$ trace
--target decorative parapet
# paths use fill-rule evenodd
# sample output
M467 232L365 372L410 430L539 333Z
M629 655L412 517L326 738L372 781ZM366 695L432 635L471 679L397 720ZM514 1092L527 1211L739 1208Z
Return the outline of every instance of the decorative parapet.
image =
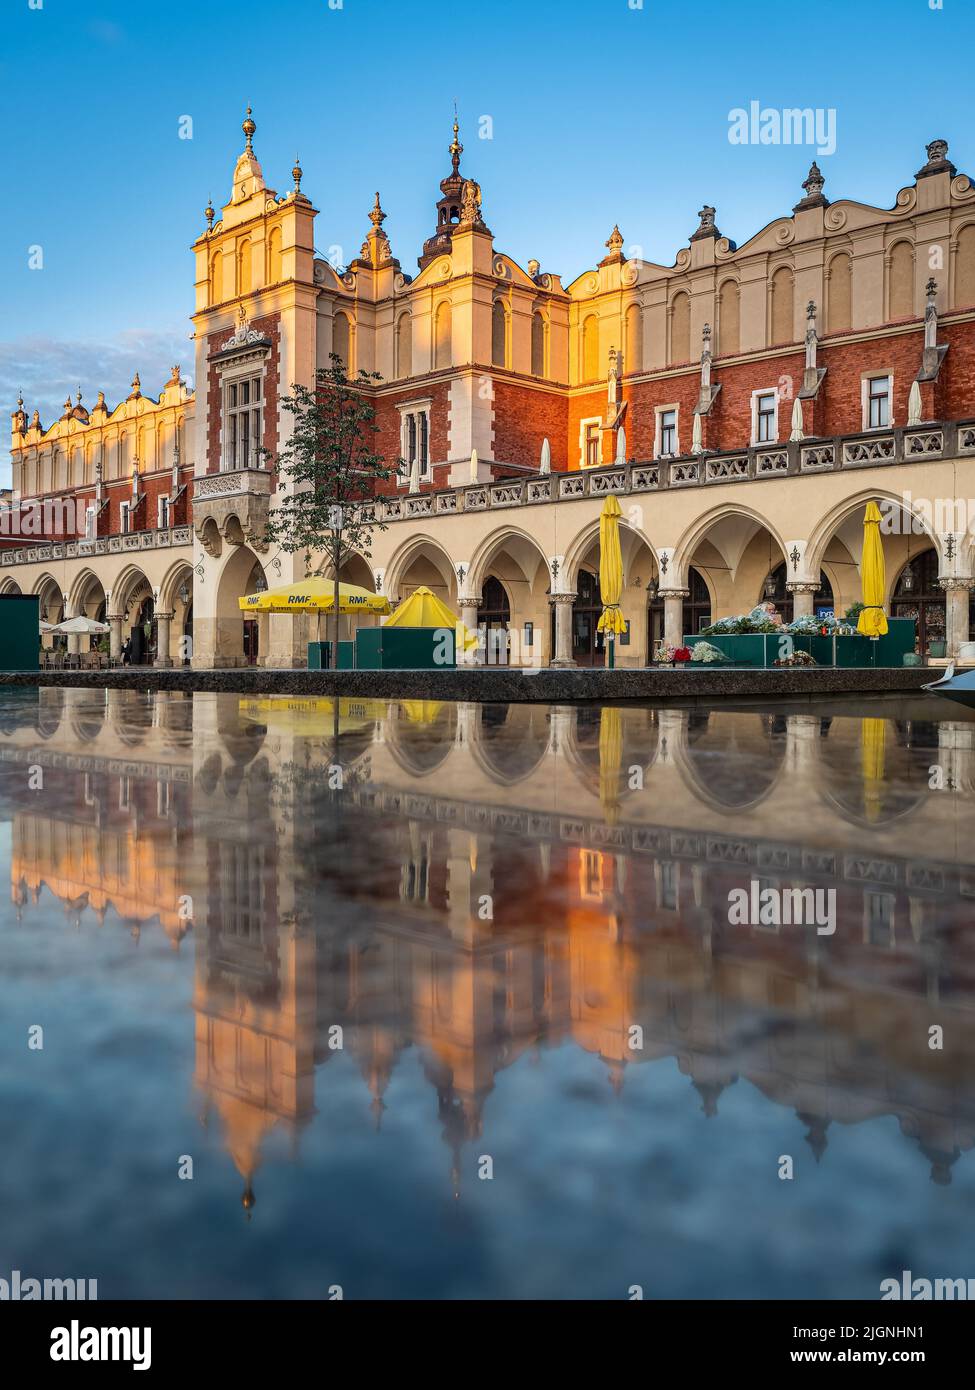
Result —
M85 559L94 556L160 548L189 547L192 542L192 528L187 525L169 528L100 537L96 540L79 540L33 547L13 548L0 552L0 568L34 563L48 563L53 560Z
M204 475L194 479L194 501L246 494L268 496L272 490L272 475L267 469L246 469Z
M606 466L601 468L528 476L407 497L380 497L375 503L376 514L385 522L437 515L493 510L560 501L565 502L602 497L610 493L625 494L731 483L735 484L843 469L926 461L959 454L975 455L975 422L896 428L839 438L806 439L739 450Z

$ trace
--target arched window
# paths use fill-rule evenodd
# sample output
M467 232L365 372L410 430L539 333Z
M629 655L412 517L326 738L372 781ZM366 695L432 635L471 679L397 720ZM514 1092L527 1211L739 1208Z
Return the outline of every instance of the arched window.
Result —
M891 250L889 264L888 316L891 321L914 317L914 247L906 241L899 241Z
M670 361L671 365L688 362L690 358L690 301L688 293L680 292L674 298L671 304L671 340Z
M592 314L587 316L583 324L582 339L582 380L587 381L596 381L599 376L599 326L597 316Z
M852 327L852 260L850 255L844 252L835 255L829 263L827 289L827 332L831 333L847 331Z
M412 321L410 312L405 312L398 318L396 345L396 375L401 378L412 376Z
M643 364L643 314L640 305L631 305L627 311L625 321L624 355L623 366L624 373L641 372Z
M717 352L723 356L737 354L740 349L740 331L739 286L734 280L729 279L724 281L719 291L717 335Z
M504 368L507 364L507 315L504 303L500 300L495 300L492 312L492 364Z
M279 283L283 279L282 260L282 240L280 227L271 229L267 245L267 283L271 285Z
M435 324L435 368L449 367L452 363L452 312L450 302L445 300L441 302L437 310Z
M954 304L956 308L967 308L975 305L975 224L967 224L959 233L955 256L955 271Z
M347 372L351 369L350 353L351 341L350 323L348 318L344 313L340 312L335 315L333 331L333 351L341 360Z
M546 324L543 314L536 310L532 314L531 337L531 373L537 377L544 377L546 373Z
M938 586L939 564L936 549L929 548L912 557L904 566L894 586L891 604L891 616L913 619L916 625L916 649L922 654L927 654L931 641L944 642L946 633L946 593Z
M247 238L239 246L237 252L237 283L236 294L241 295L248 294L252 287L252 271L251 242Z
M794 342L793 281L791 268L783 266L776 270L772 277L770 289L770 345L776 345Z
M208 301L211 306L220 303L223 297L222 274L222 255L221 251L215 251L210 260Z

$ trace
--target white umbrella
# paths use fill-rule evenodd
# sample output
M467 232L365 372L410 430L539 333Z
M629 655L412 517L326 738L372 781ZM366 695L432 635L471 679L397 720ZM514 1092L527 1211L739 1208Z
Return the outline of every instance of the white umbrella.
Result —
M551 473L551 447L547 437L543 439L541 448L540 465L539 472L544 475Z
M39 624L39 630L41 634L52 633L55 629L54 625L40 619Z
M801 399L797 396L794 402L791 419L791 429L790 440L795 442L800 441L804 438L803 427L803 416Z
M102 623L85 616L77 616L54 626L52 631L65 635L101 635L111 632L108 624Z
M477 453L476 449L472 449L469 467L469 479L471 483L478 483L479 479L479 467Z

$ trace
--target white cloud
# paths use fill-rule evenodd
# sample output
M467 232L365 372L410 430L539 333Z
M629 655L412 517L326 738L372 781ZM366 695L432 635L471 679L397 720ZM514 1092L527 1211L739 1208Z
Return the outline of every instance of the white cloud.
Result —
M129 330L111 342L82 342L30 336L11 342L0 342L0 402L9 422L9 415L15 408L18 395L22 392L28 417L38 409L45 428L61 415L65 398L81 389L84 403L90 410L99 390L103 390L110 410L129 394L134 375L138 370L143 393L157 398L175 363L180 365L183 378L192 386L194 353L188 330L173 329L161 331ZM9 454L0 458L0 486L10 486Z

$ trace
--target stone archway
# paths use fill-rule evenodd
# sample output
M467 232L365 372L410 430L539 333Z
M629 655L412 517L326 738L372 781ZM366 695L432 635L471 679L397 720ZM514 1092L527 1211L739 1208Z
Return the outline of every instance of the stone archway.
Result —
M575 596L572 601L568 645L572 663L581 666L604 665L605 645L597 626L604 603L599 582L599 526L598 521L589 524L565 552L564 584ZM623 564L623 586L620 608L628 629L617 641L615 660L617 666L645 666L649 658L647 613L653 586L658 582L659 570L656 555L643 534L621 521L619 532ZM557 602L552 622L555 628L559 620Z

